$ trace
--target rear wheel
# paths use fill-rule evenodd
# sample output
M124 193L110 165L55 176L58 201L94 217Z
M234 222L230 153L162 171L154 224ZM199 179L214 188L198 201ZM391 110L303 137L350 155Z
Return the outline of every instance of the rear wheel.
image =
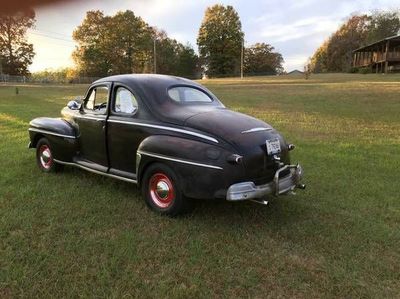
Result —
M151 209L163 215L174 216L186 212L190 209L191 205L188 199L184 197L181 191L179 181L173 170L164 164L157 163L149 166L144 175L142 182L142 193L146 203Z
M46 138L41 138L38 142L36 146L36 157L37 163L40 169L44 172L55 172L61 169L62 167L54 161L53 155L49 142Z

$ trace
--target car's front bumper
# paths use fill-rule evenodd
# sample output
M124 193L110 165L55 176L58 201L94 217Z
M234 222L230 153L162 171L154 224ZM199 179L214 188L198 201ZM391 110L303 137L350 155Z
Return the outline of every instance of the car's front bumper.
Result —
M278 169L275 174L273 180L269 183L262 185L257 186L252 182L243 182L234 184L229 187L227 191L226 199L229 201L237 201L262 198L264 196L273 194L277 196L283 194L293 191L296 187L300 187L304 189L305 185L301 185L300 181L303 175L303 172L301 166L297 164L298 165L286 165ZM290 169L290 173L284 177L280 178L279 176L282 171L287 170L285 169Z

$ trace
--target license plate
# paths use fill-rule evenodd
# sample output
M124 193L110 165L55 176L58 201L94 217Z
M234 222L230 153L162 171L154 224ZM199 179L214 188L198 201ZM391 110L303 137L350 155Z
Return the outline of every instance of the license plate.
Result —
M266 140L267 154L269 155L273 155L277 154L281 152L281 149L279 139L274 139L272 140Z

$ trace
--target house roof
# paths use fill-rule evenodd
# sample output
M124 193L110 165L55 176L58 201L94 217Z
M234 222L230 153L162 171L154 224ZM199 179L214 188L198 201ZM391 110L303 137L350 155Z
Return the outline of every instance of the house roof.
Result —
M296 69L294 70L293 70L287 73L288 75L293 74L301 74L305 73L297 69Z
M383 39L367 45L354 50L353 51L353 52L357 52L361 50L366 50L372 48L377 45L390 40L400 41L400 35L396 35L394 36L388 37Z

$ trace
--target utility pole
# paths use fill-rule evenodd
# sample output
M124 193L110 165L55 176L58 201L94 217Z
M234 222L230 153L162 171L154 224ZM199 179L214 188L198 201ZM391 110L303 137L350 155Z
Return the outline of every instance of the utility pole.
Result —
M155 75L157 70L156 67L156 62L157 64L156 57L156 38L154 38L153 43L153 54L154 66L154 70L153 71Z
M244 39L242 39L241 50L241 79L243 79L243 72L244 60L243 62L244 58Z
M3 80L3 76L2 65L2 58L0 55L0 82L4 81Z

